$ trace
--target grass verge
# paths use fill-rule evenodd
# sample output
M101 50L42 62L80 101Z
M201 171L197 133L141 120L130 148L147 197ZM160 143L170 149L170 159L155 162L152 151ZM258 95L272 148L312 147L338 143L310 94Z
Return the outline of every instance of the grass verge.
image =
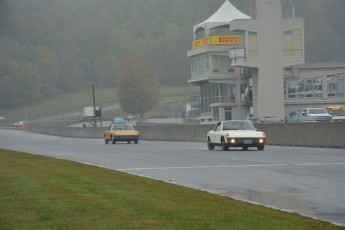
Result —
M124 173L69 161L56 159L0 149L0 229L208 229L333 229L345 229L342 227L305 217L239 201L201 191Z

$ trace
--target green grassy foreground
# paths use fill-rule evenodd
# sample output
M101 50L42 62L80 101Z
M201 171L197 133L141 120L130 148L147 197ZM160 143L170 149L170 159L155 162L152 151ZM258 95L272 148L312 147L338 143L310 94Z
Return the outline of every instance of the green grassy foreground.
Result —
M0 229L208 229L298 229L345 229L326 222L315 220L295 214L279 211L243 202L197 190L115 171L68 161L5 150L0 149Z

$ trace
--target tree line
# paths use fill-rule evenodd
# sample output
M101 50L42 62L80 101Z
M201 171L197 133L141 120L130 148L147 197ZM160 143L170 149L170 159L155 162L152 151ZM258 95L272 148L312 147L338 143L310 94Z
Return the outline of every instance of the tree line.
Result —
M117 75L121 61L132 55L138 55L145 58L157 74L162 85L184 85L190 77L190 64L186 55L186 51L191 48L191 43L193 38L192 27L208 18L221 6L224 0L172 0L168 1L156 0L75 0L71 1L61 0L0 0L0 109L21 105L56 95L77 91L92 84L102 87L115 87ZM291 4L295 5L296 16L301 16L305 18L306 61L343 61L345 57L343 41L345 33L341 23L345 20L344 10L345 0L304 0L300 1L288 0L283 0L284 15L289 15ZM230 0L234 5L248 15L250 11L250 0Z

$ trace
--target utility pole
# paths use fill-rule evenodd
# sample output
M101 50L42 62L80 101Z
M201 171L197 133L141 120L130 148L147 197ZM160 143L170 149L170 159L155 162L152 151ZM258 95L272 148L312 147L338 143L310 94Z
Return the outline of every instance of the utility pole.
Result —
M93 103L94 117L94 127L97 127L96 112L95 96L95 93L94 84L92 85L93 99Z

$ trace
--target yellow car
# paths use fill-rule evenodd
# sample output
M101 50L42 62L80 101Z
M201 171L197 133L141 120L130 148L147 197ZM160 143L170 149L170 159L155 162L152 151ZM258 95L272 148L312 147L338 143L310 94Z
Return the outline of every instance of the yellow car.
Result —
M104 138L105 144L108 144L110 140L114 145L117 142L126 142L130 144L132 140L136 145L138 143L140 134L139 131L135 130L131 124L126 124L120 123L122 124L113 124L108 127L104 134Z

